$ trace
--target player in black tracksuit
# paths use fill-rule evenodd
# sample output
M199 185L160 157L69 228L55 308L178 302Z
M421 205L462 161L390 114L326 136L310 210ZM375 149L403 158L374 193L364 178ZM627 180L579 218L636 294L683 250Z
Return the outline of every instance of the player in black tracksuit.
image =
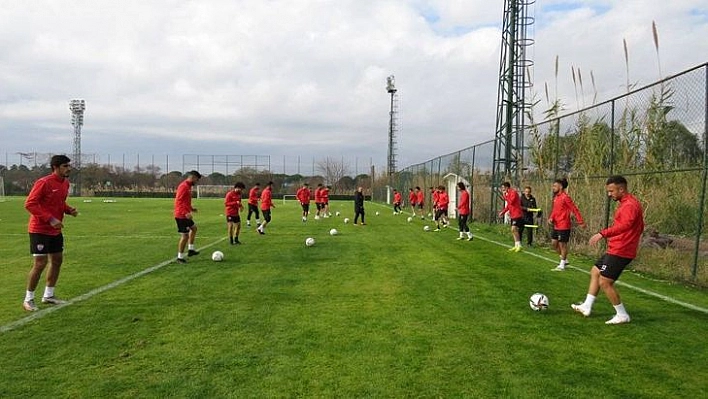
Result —
M528 210L537 208L537 203L535 197L531 193L531 186L526 186L523 191L523 195L520 196L523 213L524 225L534 225L534 212ZM524 233L522 232L527 231L527 245L532 247L533 241L533 234L534 228L526 228L522 225L518 232L521 240ZM541 216L541 212L539 211L537 216L540 217Z
M363 188L359 186L355 194L354 201L355 215L354 222L355 226L360 215L361 217L361 225L365 225L365 221L364 200Z

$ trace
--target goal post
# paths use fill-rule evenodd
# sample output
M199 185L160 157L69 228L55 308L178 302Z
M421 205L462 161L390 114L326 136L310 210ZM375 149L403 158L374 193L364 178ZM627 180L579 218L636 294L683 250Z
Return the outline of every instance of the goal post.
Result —
M284 195L282 200L284 205L286 202L286 200L291 199L296 200L297 198L297 196L293 194L286 194Z
M232 190L234 186L228 185L196 185L197 199L208 198L224 198L228 191Z
M1 175L0 178L0 202L4 202L6 201L5 188L4 179Z

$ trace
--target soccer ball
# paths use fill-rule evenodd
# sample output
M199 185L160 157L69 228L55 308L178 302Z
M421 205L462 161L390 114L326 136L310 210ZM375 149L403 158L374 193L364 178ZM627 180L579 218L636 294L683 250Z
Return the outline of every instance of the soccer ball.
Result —
M349 223L349 218L346 218L343 220L345 224Z
M545 310L549 307L549 302L548 297L541 293L535 293L530 297L529 301L529 305L533 311L540 311Z
M413 218L412 217L408 217L407 220L407 222L410 222L408 223L412 222Z
M224 256L223 252L219 251L214 251L211 256L211 259L216 262L220 262L223 260Z
M375 214L377 216L381 215L379 214L381 213L377 211Z
M340 216L340 212L338 210L335 214L336 216Z
M333 228L333 229L330 230L329 234L333 236L337 235L338 233L338 231L337 230Z
M430 231L430 226L426 225L423 227L423 230L427 232L428 231Z
M432 213L428 213L428 215L427 215L429 218L432 217Z
M315 220L319 220L320 218L320 216L319 215L315 215L314 218Z
M305 240L305 245L309 247L313 246L315 243L315 239L310 237Z

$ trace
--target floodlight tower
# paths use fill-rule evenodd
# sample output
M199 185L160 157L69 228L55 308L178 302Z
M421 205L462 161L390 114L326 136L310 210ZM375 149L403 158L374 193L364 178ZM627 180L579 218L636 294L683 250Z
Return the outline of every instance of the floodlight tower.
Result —
M493 188L499 187L502 182L507 179L518 184L520 178L519 173L523 163L524 137L527 126L527 115L532 106L528 94L532 86L531 71L533 64L529 51L534 42L529 36L529 31L534 23L534 17L529 15L529 9L537 0L505 0L502 37L497 107L496 130L494 149L493 172L492 180ZM492 221L496 213L495 190L492 190Z
M81 196L81 178L80 174L81 170L81 128L83 125L83 116L85 109L85 101L82 99L75 99L70 101L70 105L69 108L72 114L71 124L74 128L73 153L73 157L72 164L75 171L74 178L74 185L73 196Z
M391 98L390 103L388 138L388 155L387 160L389 180L391 180L396 172L396 137L398 129L398 101L397 90L395 86L395 77L392 75L387 78L387 82L386 89Z

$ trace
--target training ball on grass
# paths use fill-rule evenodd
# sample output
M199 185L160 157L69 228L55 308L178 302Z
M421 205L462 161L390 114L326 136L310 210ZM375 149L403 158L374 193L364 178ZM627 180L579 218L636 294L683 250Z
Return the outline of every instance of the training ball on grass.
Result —
M535 293L530 297L529 301L529 305L533 311L540 311L545 310L549 307L549 302L548 297L541 293Z
M332 228L329 232L329 234L332 236L334 236L338 234L338 231L337 230L333 228L333 230Z
M345 224L349 223L349 218L346 218L343 220Z
M377 216L381 215L379 214L381 213L377 211L375 214Z
M432 213L428 213L428 215L427 215L429 218L433 216Z
M340 212L338 210L335 214L336 216L340 216Z
M319 215L315 215L314 218L315 220L319 220L320 218L320 216Z
M214 251L211 256L211 259L216 262L221 262L224 258L224 256L223 252L219 251Z
M315 239L310 237L305 240L305 245L309 247L315 245Z
M423 230L427 232L428 231L430 231L430 226L427 225L423 227Z
M410 222L408 223L412 222L413 218L412 217L408 217L407 220L407 222Z

